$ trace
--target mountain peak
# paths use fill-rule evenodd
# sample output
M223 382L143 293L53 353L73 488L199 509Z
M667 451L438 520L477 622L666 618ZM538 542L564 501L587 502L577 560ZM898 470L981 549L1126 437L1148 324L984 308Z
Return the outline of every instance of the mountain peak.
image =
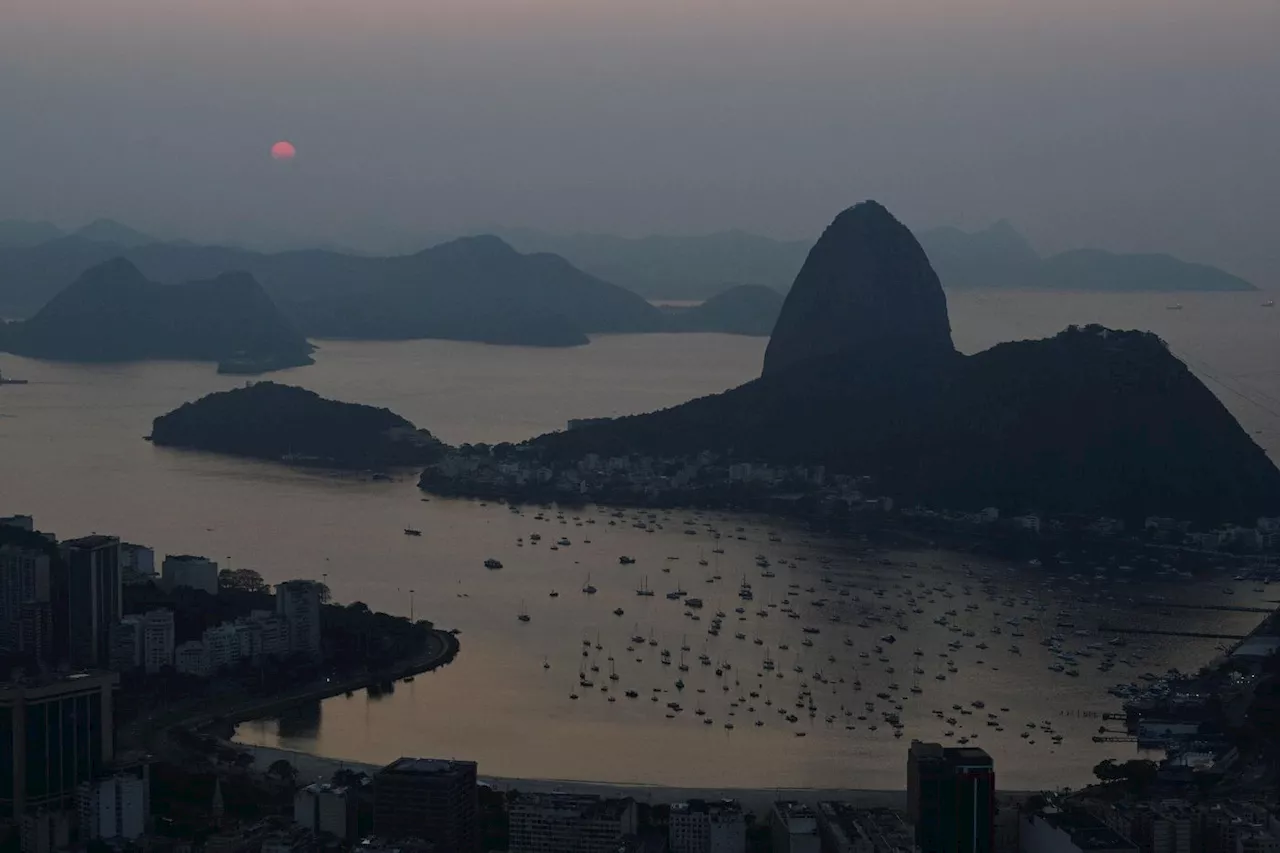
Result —
M836 217L810 251L785 302L766 352L763 375L775 375L811 359L847 352L890 358L896 353L917 352L928 355L953 352L945 295L922 247L909 230L878 202L867 200L845 210Z
M492 234L480 234L482 235L467 236L454 239L425 250L426 252L444 255L487 256L514 255L519 254L511 245L501 238Z
M114 220L105 218L100 218L74 231L73 235L79 238L95 242L111 244L127 248L133 248L157 242L153 237Z

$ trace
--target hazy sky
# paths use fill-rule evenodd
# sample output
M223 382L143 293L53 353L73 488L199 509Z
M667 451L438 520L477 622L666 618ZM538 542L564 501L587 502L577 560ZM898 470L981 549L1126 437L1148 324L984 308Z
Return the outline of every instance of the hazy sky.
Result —
M156 232L205 239L323 239L358 244L485 223L628 233L689 233L737 227L780 236L813 237L839 209L865 197L879 198L909 224L978 226L1007 215L1043 249L1091 244L1131 250L1160 250L1224 265L1267 286L1280 286L1276 211L1280 209L1280 0L289 0L1 0L0 5L0 217L47 218L68 226L107 215ZM292 164L273 163L268 148L280 137L293 141L300 152Z

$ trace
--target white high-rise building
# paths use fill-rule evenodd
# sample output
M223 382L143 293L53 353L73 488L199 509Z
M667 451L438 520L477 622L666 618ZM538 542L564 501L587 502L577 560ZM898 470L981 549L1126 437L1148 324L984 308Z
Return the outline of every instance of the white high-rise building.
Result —
M199 641L189 641L175 647L175 668L178 672L203 678L208 676L210 670L204 644Z
M250 616L237 621L250 627L256 636L252 643L261 657L274 658L286 657L290 652L290 640L289 625L283 617L270 611L257 610L251 612Z
M81 833L88 839L118 839L134 841L145 833L150 814L150 790L149 768L144 764L134 770L117 773L113 776L82 784L78 790Z
M142 664L149 675L174 664L175 636L173 611L166 609L157 609L145 613L142 618Z
M162 565L161 586L169 591L179 587L189 587L201 590L214 595L218 593L218 564L204 557L187 555L166 555Z
M220 668L233 666L240 658L241 641L234 623L224 623L203 631L202 639L208 667L211 672L217 672Z
M341 839L350 840L356 832L355 817L355 801L351 791L345 787L322 783L315 783L299 789L295 796L294 809L294 822L316 834L327 833Z
M321 583L309 580L293 580L275 585L277 612L287 623L291 652L308 654L313 657L319 657L321 649L320 615L321 599Z
M673 804L670 810L668 838L670 853L744 853L746 842L746 821L740 804L735 800L692 800Z

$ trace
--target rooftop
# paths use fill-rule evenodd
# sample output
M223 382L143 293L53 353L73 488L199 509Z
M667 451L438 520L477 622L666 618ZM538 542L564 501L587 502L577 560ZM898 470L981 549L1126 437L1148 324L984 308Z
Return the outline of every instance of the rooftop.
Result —
M75 539L67 540L62 543L65 547L81 550L91 550L104 547L115 546L119 544L119 537L95 534Z
M302 790L316 795L324 793L331 794L338 796L346 796L349 790L347 786L337 785L330 783L322 783L318 782L305 786Z
M673 803L670 808L672 814L681 813L742 813L741 805L737 800L727 799L709 801L701 799L691 799L685 802Z
M994 762L985 750L975 747L944 747L936 743L913 740L910 747L909 756L911 760L920 761L934 761L970 765L975 764L991 766Z
M817 806L822 819L832 833L842 837L847 845L854 846L863 838L879 851L897 850L912 851L915 847L914 831L900 812L885 808L858 808L846 802L823 801Z
M597 795L583 795L552 792L554 793L521 793L511 807L512 812L526 810L572 812L584 820L620 820L633 804L632 798L604 798Z
M477 767L476 762L444 759L401 757L378 772L383 773L392 773L411 774L425 776L440 776L469 771L474 773Z
M802 835L817 834L818 829L816 814L808 805L794 801L776 801L774 805L774 813L792 835Z

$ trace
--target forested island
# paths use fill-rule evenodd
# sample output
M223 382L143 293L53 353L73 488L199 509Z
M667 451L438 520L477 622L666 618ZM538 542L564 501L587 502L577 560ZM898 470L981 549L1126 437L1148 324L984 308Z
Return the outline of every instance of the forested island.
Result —
M444 445L429 432L386 409L325 399L310 390L271 382L252 382L241 388L210 394L154 419L150 441L159 446L199 450L304 465L357 470L376 470L429 464L440 457Z

